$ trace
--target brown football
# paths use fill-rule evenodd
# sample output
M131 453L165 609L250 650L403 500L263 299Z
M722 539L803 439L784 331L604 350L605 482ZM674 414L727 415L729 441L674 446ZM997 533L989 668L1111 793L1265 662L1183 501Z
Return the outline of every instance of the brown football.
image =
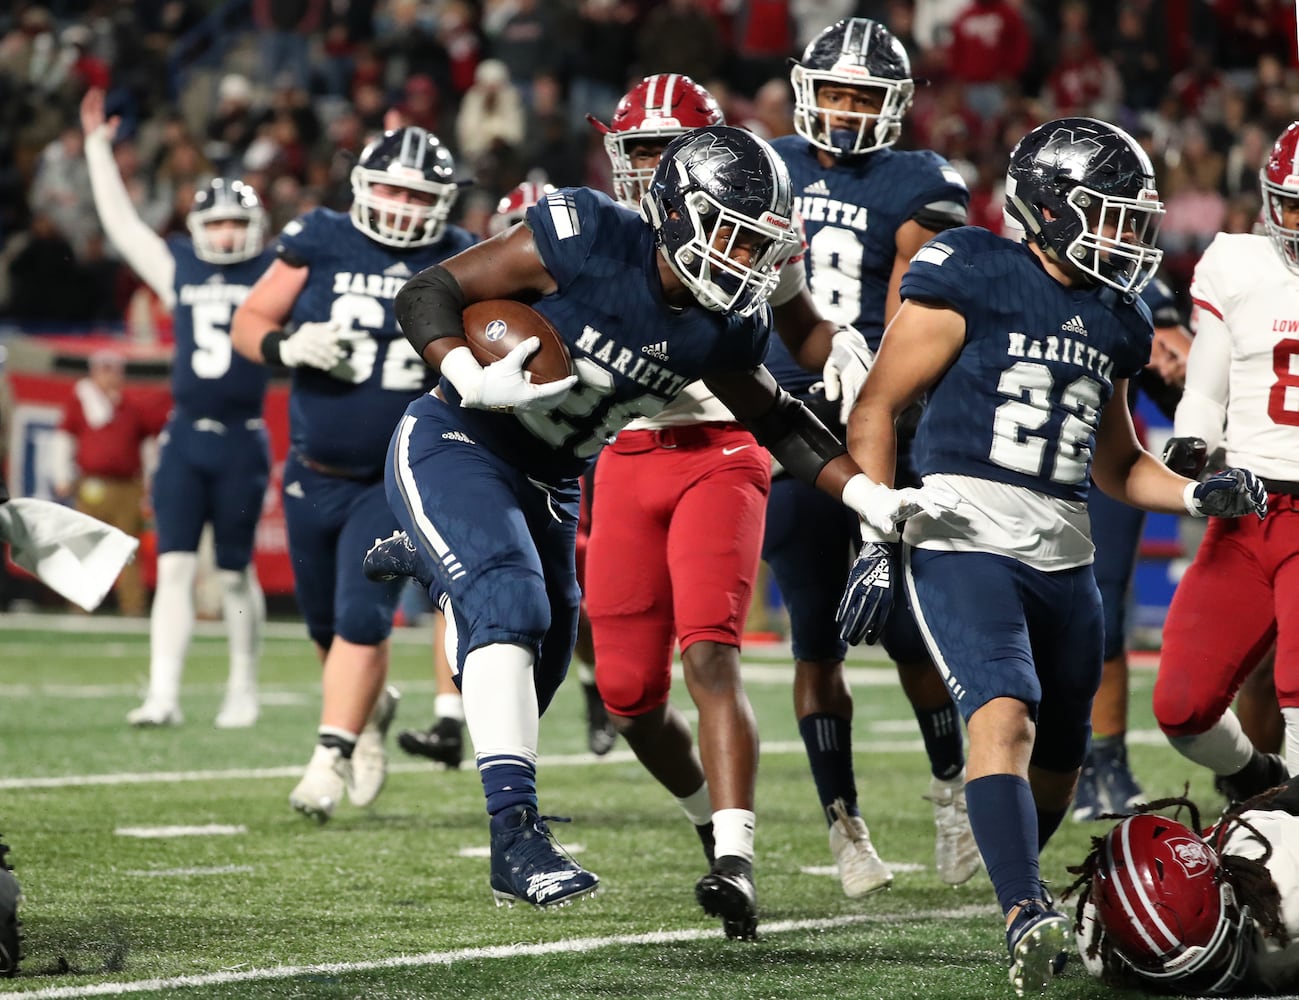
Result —
M524 340L534 336L539 338L541 346L524 367L534 384L544 384L567 377L573 373L571 356L563 339L548 320L529 306L515 300L499 299L474 303L463 310L463 323L468 344L476 360L485 366L499 359Z

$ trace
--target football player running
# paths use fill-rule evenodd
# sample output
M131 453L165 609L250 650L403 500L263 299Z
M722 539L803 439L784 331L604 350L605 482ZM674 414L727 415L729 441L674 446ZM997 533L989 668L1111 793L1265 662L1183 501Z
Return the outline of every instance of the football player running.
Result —
M136 213L111 151L119 120L105 118L103 89L90 88L84 96L80 111L93 196L102 227L129 265L174 316L175 347L171 370L172 413L164 430L150 497L158 536L157 583L151 611L149 683L145 701L126 716L133 727L177 725L182 721L179 695L184 664L195 621L194 592L200 538L205 524L212 525L229 651L229 673L224 699L215 721L218 728L252 727L258 717L257 670L266 607L252 561L255 532L269 480L269 445L262 412L268 373L232 351L230 328L232 315L274 257L265 247L268 220L254 189L236 180L214 179L198 190L186 221L190 236L159 237Z
M1293 318L1299 314L1299 125L1296 121L1279 136L1260 175L1267 235L1218 234L1196 266L1191 292L1199 317L1196 339L1189 355L1185 395L1177 410L1168 455L1175 463L1225 445L1228 463L1242 463L1259 472L1270 498L1267 520L1211 524L1173 598L1166 621L1153 705L1157 722L1178 752L1222 777L1233 798L1245 798L1299 770L1299 396L1299 342ZM1237 690L1276 641L1274 678L1285 726L1285 763L1253 746L1230 707Z
M970 735L966 797L970 822L1003 911L1012 985L1018 994L1043 988L1064 965L1068 921L1054 909L1039 877L1039 852L1064 817L1088 743L1091 705L1101 673L1103 626L1087 512L1089 477L1113 497L1150 511L1262 519L1268 502L1261 482L1251 472L1231 468L1201 483L1179 476L1139 446L1127 407L1127 384L1149 360L1153 333L1150 312L1138 296L1163 257L1153 242L1162 213L1149 158L1126 132L1094 119L1068 118L1042 124L1022 138L1010 155L1005 208L1028 235L1022 244L974 227L954 229L924 245L901 282L902 303L885 336L848 426L850 451L872 481L891 483L897 460L896 419L924 393L928 396L912 452L925 488L942 487L962 498L954 514L914 516L904 526L902 560L907 597L935 662L940 665ZM879 536L858 555L839 613L849 642L877 637L898 581L894 554Z
M414 555L397 538L376 547L367 560L372 571L400 570L423 579L446 611L466 713L491 819L491 884L496 900L552 905L594 892L600 880L559 850L537 808L536 763L538 720L562 679L572 651L579 599L574 563L578 477L614 434L635 418L660 413L689 383L700 380L788 467L883 526L942 499L925 493L874 489L821 424L775 384L761 364L771 325L766 299L778 281L778 269L796 249L788 173L767 144L750 133L718 125L689 132L668 144L642 202L645 218L588 189L561 189L528 212L525 224L416 276L397 299L402 329L442 380L438 391L411 404L393 439L388 468L389 497L402 528L416 543ZM501 297L527 298L559 331L574 358L574 377L538 386L524 379L519 366L538 345L526 341L501 360L481 368L467 347L460 315L466 304ZM696 895L732 936L750 936L757 918L750 864L738 856L701 878ZM602 499L600 516L618 516Z
M322 822L330 818L345 791L354 805L369 805L380 792L386 775L384 737L396 708L396 692L386 686L390 635L400 582L377 583L364 578L360 561L376 537L388 537L396 526L383 494L383 458L394 427L409 402L432 387L432 376L398 329L393 307L396 293L412 274L473 244L472 235L445 222L458 192L452 157L435 136L416 126L386 132L365 147L351 175L354 202L349 215L318 208L289 223L279 237L275 261L236 313L232 330L235 348L248 359L294 369L290 394L291 452L283 472L283 497L298 605L322 664L323 701L317 745L302 779L289 795L292 807Z
M804 258L808 283L821 314L841 325L821 378L801 367L775 339L766 363L783 388L813 406L839 436L885 327L899 307L898 286L912 256L936 233L965 223L969 193L956 171L934 152L894 150L914 89L906 50L881 23L854 17L828 26L809 45L792 70L796 134L772 142L791 172L796 207L808 242ZM856 519L833 500L783 472L773 479L763 552L788 608L795 665L795 709L845 893L855 898L890 886L893 877L876 852L860 813L852 752L853 699L842 669L846 649L834 619L858 537ZM919 724L932 772L927 794L934 809L936 869L943 882L958 886L978 871L979 859L965 812L963 735L955 708L907 609L899 606L881 637ZM909 430L900 441L897 485L919 485L909 466Z

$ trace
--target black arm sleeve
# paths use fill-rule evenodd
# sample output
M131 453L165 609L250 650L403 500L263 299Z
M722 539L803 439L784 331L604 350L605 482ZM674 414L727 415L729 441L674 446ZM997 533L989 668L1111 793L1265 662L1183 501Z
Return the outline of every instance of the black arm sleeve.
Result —
M435 340L446 337L465 337L462 314L466 305L465 296L455 277L440 265L435 264L416 275L405 284L396 296L394 307L397 320L406 338L422 357L424 349Z
M845 447L825 425L801 402L782 389L771 408L762 415L746 422L749 429L791 475L803 482L814 484L824 466L837 457L846 453Z

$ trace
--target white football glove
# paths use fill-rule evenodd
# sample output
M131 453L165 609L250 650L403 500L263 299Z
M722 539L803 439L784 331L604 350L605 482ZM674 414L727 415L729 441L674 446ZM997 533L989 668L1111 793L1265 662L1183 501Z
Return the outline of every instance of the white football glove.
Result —
M823 368L824 393L827 401L841 400L839 422L846 424L851 410L863 386L875 356L859 332L851 326L842 326L832 337L830 354Z
M896 490L872 481L862 473L852 477L845 486L841 498L843 503L855 511L861 519L862 538L866 541L893 541L898 539L897 524L919 514L936 518L947 512L954 511L961 501L956 494L940 487L926 486Z
M522 342L498 360L484 367L476 361L468 347L458 347L449 352L442 361L440 371L454 386L461 397L461 406L468 408L521 412L545 412L559 405L570 389L578 380L576 375L545 384L534 384L528 380L524 367L533 354L540 349L540 339L534 336Z
M306 322L301 324L280 345L280 358L287 367L310 367L329 372L344 360L344 351L341 345L342 332L337 323Z

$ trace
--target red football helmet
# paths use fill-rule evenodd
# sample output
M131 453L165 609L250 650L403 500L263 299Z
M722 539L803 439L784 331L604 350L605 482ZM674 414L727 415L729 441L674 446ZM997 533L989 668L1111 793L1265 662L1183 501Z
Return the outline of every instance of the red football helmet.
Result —
M716 99L704 88L687 76L673 73L646 77L632 88L619 102L608 126L588 114L588 120L603 134L606 150L611 160L614 194L620 203L639 211L641 198L654 172L654 164L638 169L632 165L631 151L639 143L654 143L662 147L677 136L694 129L726 123Z
M1299 122L1294 122L1285 129L1275 143L1267 162L1260 171L1260 179L1264 221L1268 233L1283 261L1290 270L1299 273L1299 230L1285 227L1282 211L1285 199L1299 199Z
M1217 853L1192 829L1157 814L1141 814L1123 819L1106 836L1089 892L1095 916L1112 951L1141 978L1204 995L1218 995L1230 990L1243 977L1250 951L1249 909L1237 905L1232 888L1222 879Z
M489 236L495 236L521 221L524 217L528 209L539 203L545 196L556 191L555 187L548 183L524 181L501 198L497 205L495 213L489 221L488 226Z

